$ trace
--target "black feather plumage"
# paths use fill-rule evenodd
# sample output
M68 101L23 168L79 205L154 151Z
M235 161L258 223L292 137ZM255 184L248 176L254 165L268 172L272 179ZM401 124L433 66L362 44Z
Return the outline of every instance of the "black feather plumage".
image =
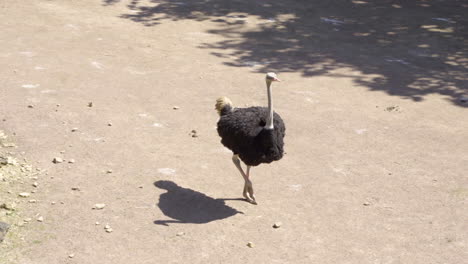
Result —
M281 159L283 155L283 139L285 135L285 126L283 121L277 113L274 113L273 123L274 129L266 129L265 126L269 113L268 108L262 107L236 108L233 109L231 105L225 105L221 111L221 115L217 125L218 134L222 138L221 143L226 147L233 151L233 153L239 155L240 159L247 165L252 166L256 166L262 163L269 163Z

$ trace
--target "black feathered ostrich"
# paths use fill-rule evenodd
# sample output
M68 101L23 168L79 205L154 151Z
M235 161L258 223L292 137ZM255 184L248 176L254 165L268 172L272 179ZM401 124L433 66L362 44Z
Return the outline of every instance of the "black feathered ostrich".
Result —
M285 126L283 121L280 116L273 111L272 93L271 86L272 82L279 81L275 73L267 73L266 80L268 100L268 108L262 107L234 108L229 98L223 97L216 100L216 109L220 116L217 126L217 130L223 145L233 151L233 155L232 160L242 175L245 181L243 195L247 201L253 204L257 204L255 198L252 183L249 176L251 166L256 166L262 163L270 163L281 159L283 155L283 139L285 135ZM246 172L242 169L240 161L241 159L247 166Z

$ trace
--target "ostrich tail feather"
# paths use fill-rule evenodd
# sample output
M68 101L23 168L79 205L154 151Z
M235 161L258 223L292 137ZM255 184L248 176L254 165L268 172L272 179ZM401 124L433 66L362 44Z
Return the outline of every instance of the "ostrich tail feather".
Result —
M216 102L215 108L220 116L224 115L231 111L233 107L233 105L229 98L223 96L217 99Z

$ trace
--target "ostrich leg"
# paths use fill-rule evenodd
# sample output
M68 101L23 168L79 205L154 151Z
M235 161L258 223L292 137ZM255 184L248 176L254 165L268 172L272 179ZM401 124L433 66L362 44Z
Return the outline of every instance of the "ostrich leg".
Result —
M240 160L238 156L239 155L234 154L232 158L233 162L240 172L244 179L245 183L243 193L244 198L249 202L253 204L256 204L255 199L254 197L250 198L248 194L250 194L249 189L249 188L252 189L252 195L253 193L252 184L248 176L243 170L241 166ZM250 168L248 167L247 169L249 173Z
M244 193L247 192L253 201L252 203L255 204L257 204L255 199L253 187L252 182L251 183L249 176L250 178L250 172L251 166L247 165L247 170L246 174L249 184L245 184L244 189Z

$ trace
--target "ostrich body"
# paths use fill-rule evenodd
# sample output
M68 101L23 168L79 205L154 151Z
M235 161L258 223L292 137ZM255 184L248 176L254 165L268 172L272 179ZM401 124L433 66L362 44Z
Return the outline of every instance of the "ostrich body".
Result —
M268 73L266 77L268 100L268 108L262 107L234 108L229 99L222 97L217 100L216 109L220 116L217 126L218 133L221 138L221 143L232 151L233 155L232 159L235 165L239 170L245 181L243 195L251 203L256 204L252 183L249 177L251 167L256 166L262 163L270 163L281 159L283 155L283 139L285 135L285 126L283 121L279 115L273 111L273 107L271 83L279 80L275 73ZM240 159L247 165L246 172L241 168Z

